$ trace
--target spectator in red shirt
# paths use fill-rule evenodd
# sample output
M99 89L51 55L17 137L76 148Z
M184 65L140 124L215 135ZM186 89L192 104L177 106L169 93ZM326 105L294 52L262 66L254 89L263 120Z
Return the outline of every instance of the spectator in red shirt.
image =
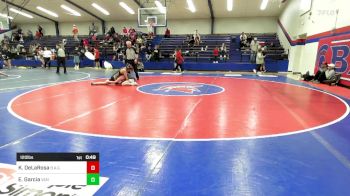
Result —
M94 51L95 61L95 67L96 69L100 69L101 68L100 61L100 54L99 50L95 47L93 50Z
M123 35L123 36L127 36L128 34L128 30L125 26L122 31Z
M170 30L167 28L165 32L164 38L170 38Z
M77 41L79 41L78 37L78 33L79 31L76 25L74 23L72 31L74 40Z
M180 72L181 72L185 71L183 70L183 66L182 66L184 62L184 59L182 55L181 49L177 50L177 51L175 55L175 62L176 66L174 67L173 71L177 71L178 69L179 68L180 68Z
M218 47L215 47L213 51L213 58L214 56L213 60L214 59L213 63L218 63L219 51Z

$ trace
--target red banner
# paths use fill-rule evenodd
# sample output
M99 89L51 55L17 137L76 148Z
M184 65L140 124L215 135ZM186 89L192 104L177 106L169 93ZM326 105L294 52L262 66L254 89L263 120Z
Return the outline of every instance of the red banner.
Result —
M315 71L317 71L319 67L324 61L328 63L328 64L333 63L336 65L336 72L342 74L341 77L341 82L342 84L350 86L350 64L349 66L350 60L350 35L340 35L322 39L319 40L318 50L316 62Z

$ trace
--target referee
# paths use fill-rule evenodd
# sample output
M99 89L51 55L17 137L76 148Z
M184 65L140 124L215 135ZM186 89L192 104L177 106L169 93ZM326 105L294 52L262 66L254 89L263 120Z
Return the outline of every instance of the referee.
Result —
M61 45L59 43L57 53L57 69L56 73L59 74L60 66L62 65L64 69L64 74L68 73L66 71L66 67L65 63L66 59L65 59L66 57L65 52Z
M132 65L135 73L136 75L137 80L139 80L138 70L137 68L137 64L138 54L136 50L132 45L131 41L126 41L126 45L127 47L125 51L125 64L129 64L128 63Z

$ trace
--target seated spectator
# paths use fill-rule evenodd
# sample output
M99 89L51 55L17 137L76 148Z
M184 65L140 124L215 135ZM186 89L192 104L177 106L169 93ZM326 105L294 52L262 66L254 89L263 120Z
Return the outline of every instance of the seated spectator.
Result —
M327 83L326 81L328 80L329 81L333 80L335 76L335 64L329 64L326 71L322 72L317 79L318 80L314 80L315 83Z
M164 38L170 38L170 29L168 28L167 27L164 35Z
M328 64L325 62L323 62L316 73L315 76L309 74L309 71L302 75L301 78L305 81L311 81L316 82L316 81L320 82L320 81L324 80L325 71L327 70Z
M219 51L218 47L215 47L213 50L213 63L218 63Z
M152 57L152 50L151 46L148 46L147 50L146 48L146 52L145 56L147 61L150 61Z
M192 48L195 44L195 40L193 36L192 36L188 43L188 46Z
M144 72L144 65L141 59L138 59L137 64L137 68L139 72Z
M330 86L333 82L335 85L336 80L335 65L336 64L330 64L329 63L328 68L325 72L326 79L321 82L325 84L330 84Z
M160 54L159 45L156 45L152 53L153 60L156 61L160 61Z

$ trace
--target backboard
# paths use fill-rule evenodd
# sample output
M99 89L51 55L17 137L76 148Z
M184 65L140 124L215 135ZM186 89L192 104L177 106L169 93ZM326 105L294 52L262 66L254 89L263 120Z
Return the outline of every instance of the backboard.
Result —
M167 26L166 9L165 7L165 10L161 12L158 8L154 7L155 8L139 8L138 11L138 26L141 27L146 27L150 25L151 25L154 27L163 27Z

